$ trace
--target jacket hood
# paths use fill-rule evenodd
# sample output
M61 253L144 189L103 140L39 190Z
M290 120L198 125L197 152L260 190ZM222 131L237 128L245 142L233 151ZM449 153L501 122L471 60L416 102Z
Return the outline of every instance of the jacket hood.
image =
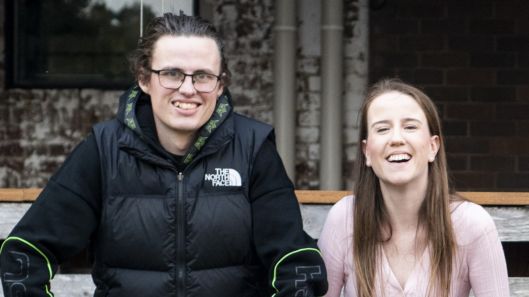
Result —
M230 93L228 89L224 87L224 91L217 100L215 110L211 117L197 132L197 136L194 144L190 146L183 159L184 164L189 164L201 150L220 125L226 120L233 110L232 102ZM149 95L142 92L141 88L136 84L121 95L118 108L117 119L141 138L144 139L149 139L146 136L146 131L143 131L139 121L141 120L138 116L139 101L144 97L150 99Z

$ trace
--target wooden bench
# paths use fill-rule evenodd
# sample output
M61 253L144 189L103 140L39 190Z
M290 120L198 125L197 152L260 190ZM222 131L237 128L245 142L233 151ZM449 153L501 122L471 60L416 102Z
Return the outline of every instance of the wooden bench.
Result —
M494 219L504 248L508 264L511 296L529 296L529 193L521 192L460 192L463 196L472 201L484 206ZM305 231L315 238L318 238L327 214L333 204L351 192L343 191L296 190L300 204ZM2 241L40 193L41 189L31 188L27 189L0 189L0 241ZM66 296L71 297L92 296L94 288L89 274L85 273L64 274L59 272L52 282L52 289L57 297ZM0 297L4 294L0 292Z

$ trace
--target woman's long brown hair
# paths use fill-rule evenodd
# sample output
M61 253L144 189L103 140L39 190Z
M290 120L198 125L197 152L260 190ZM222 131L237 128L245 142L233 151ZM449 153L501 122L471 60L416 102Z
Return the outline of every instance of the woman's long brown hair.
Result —
M452 262L455 257L456 243L451 221L449 204L452 199L451 191L449 187L446 158L440 120L435 105L429 97L417 88L397 80L382 80L371 87L365 99L361 110L359 143L368 138L367 125L367 113L372 101L379 96L385 93L394 91L411 96L420 106L426 117L431 135L439 135L439 149L434 161L428 164L428 182L425 200L421 206L419 216L419 224L425 228L426 232L427 246L430 250L431 270L428 287L429 296L449 297L452 270ZM375 297L376 272L379 266L382 244L391 238L391 226L386 208L383 201L378 178L370 167L366 166L366 161L363 151L359 147L354 171L355 181L354 189L355 197L354 210L353 261L356 272L357 290L358 297ZM389 230L389 239L387 234L383 230Z

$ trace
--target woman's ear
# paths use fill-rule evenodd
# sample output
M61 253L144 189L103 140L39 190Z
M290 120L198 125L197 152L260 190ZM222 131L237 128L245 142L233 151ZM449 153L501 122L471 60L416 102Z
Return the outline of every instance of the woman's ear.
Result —
M367 140L365 139L363 140L362 141L362 151L365 157L366 166L371 167L371 163L370 156L367 149Z
M437 135L432 135L430 139L430 151L428 159L430 163L434 161L439 150L440 142L439 136Z

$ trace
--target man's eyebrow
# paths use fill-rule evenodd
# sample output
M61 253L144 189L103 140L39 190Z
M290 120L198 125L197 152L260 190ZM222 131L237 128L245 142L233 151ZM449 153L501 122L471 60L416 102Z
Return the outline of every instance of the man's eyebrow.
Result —
M214 74L214 72L209 69L198 69L192 72L193 73L188 73L183 70L183 69L176 67L167 66L159 70L172 71L178 71L183 73L190 74L201 73Z

